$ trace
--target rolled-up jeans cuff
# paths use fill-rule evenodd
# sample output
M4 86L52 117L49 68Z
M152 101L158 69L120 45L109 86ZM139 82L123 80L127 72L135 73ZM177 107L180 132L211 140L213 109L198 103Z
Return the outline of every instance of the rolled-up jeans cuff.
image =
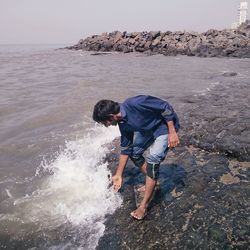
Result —
M157 180L159 175L159 168L160 164L158 163L148 163L147 161L147 176L148 176L154 180Z
M138 158L130 157L130 158L137 167L141 168L145 162L145 159L142 155Z

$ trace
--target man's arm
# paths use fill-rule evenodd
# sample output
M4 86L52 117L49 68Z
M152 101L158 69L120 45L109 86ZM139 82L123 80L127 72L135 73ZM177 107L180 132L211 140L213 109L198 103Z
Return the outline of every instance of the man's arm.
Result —
M172 132L174 133L173 134L177 132L180 126L178 117L173 108L169 103L163 100L156 97L150 96L142 96L138 97L142 100L138 101L138 102L137 106L141 107L141 112L144 112L144 110L150 110L160 114L167 124L170 121L172 121L176 130ZM172 124L171 124L167 126L169 127L168 128L172 129Z
M168 121L167 124L169 133L168 136L168 146L171 148L173 148L177 146L180 142L177 134L175 129L173 121Z
M128 160L129 156L127 155L125 155L121 154L119 158L119 163L115 174L112 178L114 191L117 192L121 188L122 182L122 178L123 172Z
M123 124L119 124L119 128L121 133L121 151L119 159L119 163L115 174L112 178L114 191L117 192L121 188L122 182L122 175L132 149L132 145L134 133L130 131L127 131L123 129Z

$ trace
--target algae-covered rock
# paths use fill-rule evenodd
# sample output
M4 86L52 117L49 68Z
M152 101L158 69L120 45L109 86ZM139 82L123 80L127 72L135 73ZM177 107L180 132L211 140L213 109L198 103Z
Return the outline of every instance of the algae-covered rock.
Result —
M100 240L97 249L158 249L162 250L183 249L249 249L250 209L249 203L250 185L250 165L249 156L250 136L249 125L250 109L248 100L249 87L248 83L241 82L241 84L235 83L215 86L213 90L205 95L187 96L182 99L182 104L176 107L180 118L182 127L179 134L180 135L181 145L170 151L161 166L159 179L161 186L161 191L150 204L146 218L142 221L136 221L130 217L130 212L135 209L133 186L144 181L144 177L136 167L129 161L128 165L125 170L122 190L123 204L114 214L107 217L106 228L103 236ZM117 164L118 149L109 167L113 172ZM236 76L221 74L217 76L225 79ZM212 30L210 35L216 35Z

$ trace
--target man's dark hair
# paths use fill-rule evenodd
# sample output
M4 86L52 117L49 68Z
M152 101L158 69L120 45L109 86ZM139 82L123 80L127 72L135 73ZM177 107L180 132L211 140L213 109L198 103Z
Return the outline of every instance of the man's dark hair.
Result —
M100 100L94 107L93 116L93 120L99 123L102 122L106 122L104 121L110 120L110 115L114 114L118 114L120 111L120 107L118 103L111 100Z

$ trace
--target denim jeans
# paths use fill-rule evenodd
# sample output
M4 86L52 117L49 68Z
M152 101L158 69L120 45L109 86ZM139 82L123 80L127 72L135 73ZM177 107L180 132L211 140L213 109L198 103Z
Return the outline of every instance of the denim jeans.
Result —
M156 138L153 137L153 135L144 135L139 132L135 132L134 136L133 145L133 151L131 157L135 159L136 159L140 158L145 151L149 148L149 153L147 154L146 159L147 163L154 164L160 164L165 158L167 154L169 148L168 147L168 134L165 134L160 136Z

